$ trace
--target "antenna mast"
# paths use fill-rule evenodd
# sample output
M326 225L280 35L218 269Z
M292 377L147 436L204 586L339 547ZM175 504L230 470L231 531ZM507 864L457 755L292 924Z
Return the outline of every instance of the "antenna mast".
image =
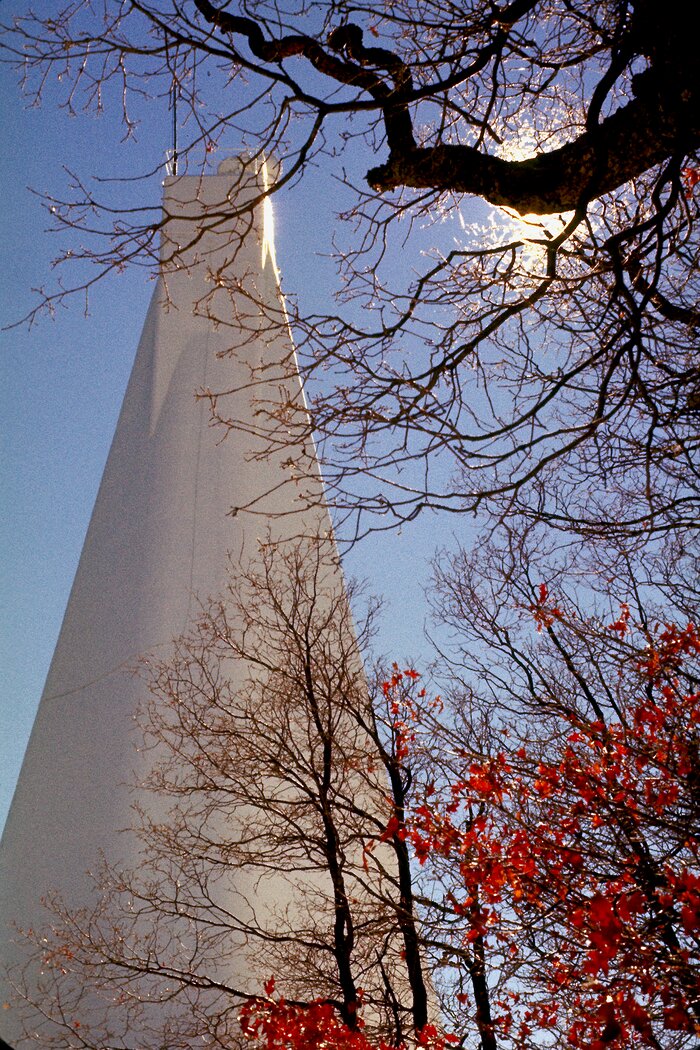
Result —
M177 135L177 83L175 77L173 76L170 92L171 98L172 122L172 158L171 163L172 167L171 172L173 176L177 175L178 156Z

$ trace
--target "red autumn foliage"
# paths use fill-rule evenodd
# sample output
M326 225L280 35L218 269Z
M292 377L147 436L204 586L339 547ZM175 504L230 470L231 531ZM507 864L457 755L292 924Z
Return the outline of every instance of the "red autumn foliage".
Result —
M700 181L700 169L695 166L687 166L682 169L681 172L685 189L685 195L689 200L693 197L695 187Z
M628 605L606 629L615 644L627 646L626 669L633 687L613 717L586 718L574 708L563 707L546 751L507 730L502 748L479 756L463 752L441 778L428 779L401 821L393 811L380 838L407 841L435 892L442 887L442 905L453 917L455 934L470 957L511 975L490 996L486 1021L473 972L465 965L464 984L454 988L455 1016L476 1017L481 1047L523 1047L558 1042L577 1050L598 1050L649 1047L681 1046L700 1033L698 968L700 961L699 785L700 691L688 688L687 663L700 654L700 633L694 625L663 624L652 630L633 623ZM369 1042L362 1029L346 1030L328 1002L299 1007L266 998L247 1005L240 1016L244 1032L259 1050L321 1050L388 1050L386 1044ZM417 672L396 667L382 689L392 711L395 753L402 763L409 765L423 729L436 709L415 686ZM543 584L531 609L538 633L567 620ZM462 1038L425 1027L416 1044L439 1050Z
M529 606L535 621L538 633L542 631L542 629L551 627L555 620L562 619L564 615L561 609L549 601L549 590L546 584L543 583L539 586L535 602Z
M332 1004L320 1000L309 1004L301 1005L287 1003L282 997L275 999L269 997L250 1000L240 1009L239 1018L243 1034L258 1050L404 1050L405 1043L397 1047L383 1041L375 1042L368 1039L363 1030L362 1021L358 1030L350 1030L339 1018ZM415 1045L424 1050L446 1050L449 1045L459 1041L454 1036L441 1034L435 1026L427 1025L417 1034Z

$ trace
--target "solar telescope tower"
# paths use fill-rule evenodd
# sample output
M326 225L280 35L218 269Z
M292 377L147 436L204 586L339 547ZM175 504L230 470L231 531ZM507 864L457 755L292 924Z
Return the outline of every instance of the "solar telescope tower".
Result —
M134 768L134 713L145 687L132 670L143 654L159 654L198 617L199 603L222 592L230 559L254 559L261 535L330 534L330 520L321 498L306 498L319 475L313 463L304 470L306 493L292 476L294 459L315 456L309 446L263 455L258 423L260 399L283 398L292 413L303 410L302 384L290 365L294 352L286 332L274 258L268 203L255 206L243 241L235 211L248 199L260 197L262 174L246 159L224 160L216 175L169 177L165 183L161 274L157 281L59 637L0 849L0 957L16 969L23 961L10 923L28 929L42 922L41 897L54 890L76 905L94 890L88 875L101 855L138 865L139 858L121 855L130 839L119 834L132 820L127 782ZM222 428L211 425L209 403L194 392L234 389L225 407L239 426L223 440ZM0 984L0 1037L13 1047L22 1045L10 988ZM269 381L253 386L249 377L262 367ZM230 294L235 285L247 286L248 296ZM234 342L241 348L235 358L227 353ZM170 265L174 248L179 253L177 266Z

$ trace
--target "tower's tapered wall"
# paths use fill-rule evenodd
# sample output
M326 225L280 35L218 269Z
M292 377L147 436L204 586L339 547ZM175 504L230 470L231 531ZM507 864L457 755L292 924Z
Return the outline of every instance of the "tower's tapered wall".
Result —
M254 299L279 315L280 306L273 255L266 244L262 207L242 243L231 238L231 210L260 189L257 179L232 160L215 176L170 178L165 187L165 213L174 217L164 233L162 255L167 261L175 244L187 247L178 269L165 266L153 295L125 399L0 850L0 900L2 959L11 965L20 961L8 923L27 928L42 922L40 899L55 889L69 902L80 903L90 891L86 872L94 870L100 855L117 858L125 840L117 834L131 822L128 782L135 764L133 716L144 686L132 673L138 657L160 652L197 617L198 603L221 591L229 560L253 556L258 540L269 526L280 536L330 529L325 510L301 511L304 501L290 476L289 455L259 456L256 409L260 398L282 397L300 405L299 379L284 380L292 347L283 334L271 332ZM256 387L232 396L225 409L236 416L240 428L227 436L210 424L210 405L194 392L245 387L250 368L269 365L270 387ZM0 1012L0 1033L12 1046L18 1036L12 1006ZM253 299L230 300L231 273L252 291ZM243 346L235 362L227 352L236 342ZM232 506L252 506L256 512L230 513ZM11 991L0 989L0 1002L11 999Z

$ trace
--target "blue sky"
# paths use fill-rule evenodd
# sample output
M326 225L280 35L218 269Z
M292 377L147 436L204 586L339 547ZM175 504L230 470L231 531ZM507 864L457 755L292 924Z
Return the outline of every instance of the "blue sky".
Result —
M0 332L0 412L3 419L0 476L3 495L0 521L2 617L0 625L0 828L5 818L59 628L134 355L152 286L143 270L132 270L103 282L92 293L87 309L80 296L30 327L22 324ZM40 108L28 108L9 69L0 68L0 92L5 148L0 158L3 221L0 323L6 327L21 318L37 300L32 289L51 281L50 261L59 247L55 236L45 232L48 217L32 190L53 192L66 183L65 167L106 175L129 174L148 156L163 155L171 143L167 108L152 107L138 142L119 145L120 131L109 108L103 117L69 117L52 106L50 84L46 103ZM379 648L398 659L424 651L425 590L429 585L428 557L440 542L449 542L454 523L425 515L413 527L367 540L345 560L348 571L369 578L373 590L384 595L386 606ZM305 301L313 291L318 301L331 294L331 265L317 254L332 229L337 185L321 171L276 202L277 256L286 287ZM137 188L146 203L159 199L158 176ZM226 150L236 152L240 143L231 141Z
M0 413L3 419L0 476L3 494L1 526L3 619L0 628L0 661L2 668L0 724L0 818L3 822L53 649L128 375L149 290L142 273L126 274L112 289L99 288L86 318L83 303L74 302L52 321L47 318L29 329L25 325L0 332ZM3 278L0 311L3 326L20 318L36 299L31 289L45 282L55 242L43 232L47 222L37 200L27 187L48 188L74 152L103 151L103 128L59 120L48 109L26 110L6 70L2 70L2 122L8 147L1 157L3 236L0 248Z

